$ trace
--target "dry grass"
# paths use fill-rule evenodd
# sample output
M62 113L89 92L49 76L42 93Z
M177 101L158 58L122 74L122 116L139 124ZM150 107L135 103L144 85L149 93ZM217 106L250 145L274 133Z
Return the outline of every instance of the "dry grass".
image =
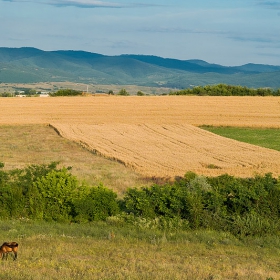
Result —
M200 97L180 96L150 97L128 97L110 96L103 97L37 98L1 98L0 124L52 124L64 137L79 143L93 151L103 155L120 161L146 176L172 177L176 175L183 175L186 171L191 170L201 174L214 175L225 173L241 176L251 176L255 173L261 173L272 172L276 175L280 175L280 153L275 151L223 138L195 127L204 124L218 126L275 127L280 128L280 97Z
M0 126L0 162L5 163L5 169L9 170L17 168L23 168L31 164L48 164L53 161L60 162L61 166L73 166L71 173L76 176L80 181L84 181L90 185L96 185L103 183L106 187L111 188L120 194L129 187L147 185L146 181L133 171L118 163L93 154L79 145L67 139L61 137L48 125L10 125Z
M108 240L97 240L90 238L83 238L63 237L57 238L43 235L22 240L19 256L19 260L15 263L8 262L2 263L0 276L5 277L5 275L12 277L4 279L86 279L152 279L156 280L163 279L237 279L241 280L266 279L270 276L274 279L279 279L279 265L275 256L268 258L265 254L265 250L246 250L239 252L240 248L233 246L211 246L207 248L204 244L181 242L173 244L168 242L155 245L140 241L127 241L122 239Z
M271 277L279 280L279 248L272 248L265 246L258 246L258 242L248 245L237 240L225 233L201 232L185 232L180 235L173 233L157 233L149 237L152 232L138 232L115 228L115 239L108 239L108 227L100 225L100 229L92 229L90 225L71 225L45 224L27 223L25 231L22 224L10 222L6 227L3 221L1 224L2 238L16 240L19 244L19 253L17 262L11 260L0 262L0 279L26 280L33 279L82 279L86 280L99 279L151 279L155 280L166 279L219 279L262 280ZM145 233L145 238L140 236Z

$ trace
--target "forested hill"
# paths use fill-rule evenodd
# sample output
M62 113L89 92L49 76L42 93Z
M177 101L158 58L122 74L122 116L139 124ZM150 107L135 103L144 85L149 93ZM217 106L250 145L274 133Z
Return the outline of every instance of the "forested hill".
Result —
M248 64L240 66L230 67L215 64L211 64L201 60L181 60L144 55L130 55L110 56L82 51L45 51L34 48L2 48L0 50L0 82L9 83L31 83L36 82L67 81L100 84L131 84L147 86L162 86L174 88L186 88L199 85L202 86L208 84L220 84L220 83L258 88L265 87L280 88L280 66L265 65L257 64Z

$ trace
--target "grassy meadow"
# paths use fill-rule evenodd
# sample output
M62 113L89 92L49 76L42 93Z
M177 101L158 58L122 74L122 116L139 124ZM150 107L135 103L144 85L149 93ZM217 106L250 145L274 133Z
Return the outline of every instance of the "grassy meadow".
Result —
M247 238L239 239L228 233L222 233L210 231L162 231L147 229L144 222L138 225L131 226L118 223L118 220L110 219L105 222L97 222L85 224L65 224L41 222L22 220L0 220L0 230L1 242L8 241L17 241L19 245L18 261L14 262L11 257L6 261L1 262L0 279L22 280L37 279L113 279L207 279L252 279L280 279L279 255L280 251L280 240L279 236L256 238ZM79 145L60 137L51 127L44 125L9 125L0 127L0 161L4 162L7 169L25 166L32 163L40 164L52 161L60 161L63 166L73 166L72 171L79 179L93 185L101 182L121 194L127 187L140 186L151 183L120 163L108 160L93 154Z
M4 162L6 170L21 168L33 164L48 164L53 161L60 162L61 166L72 167L71 173L76 176L80 182L84 182L89 185L99 185L101 182L105 186L112 189L119 194L129 187L136 187L152 183L150 181L142 177L130 169L115 161L112 161L96 155L83 148L77 144L59 136L54 129L47 125L32 125L5 125L0 126L0 162Z
M10 259L0 262L0 279L16 280L29 279L154 279L234 279L265 280L280 279L280 238L278 232L274 236L237 238L228 233L208 231L161 231L148 229L145 225L145 221L141 224L132 226L119 223L117 219L111 218L106 221L83 224L63 224L32 221L27 219L0 221L0 231L1 241L17 241L19 245L18 261ZM124 124L129 123L137 125L145 123L167 124L171 126L178 122L189 123L196 126L205 124L227 126L240 124L255 127L247 131L246 140L238 140L262 146L260 142L251 142L257 132L258 141L263 137L273 136L262 141L267 148L279 150L279 123L276 118L279 114L279 98L221 98L219 103L216 98L191 98L147 97L135 107L135 100L139 101L138 97L133 98L97 97L93 98L45 99L17 99L1 100L2 110L0 121L0 162L4 163L7 170L32 164L47 164L53 161L59 161L62 166L72 166L72 173L80 180L90 185L97 185L101 183L121 195L129 187L136 187L150 185L152 181L128 168L116 160L110 160L99 156L84 148L79 144L61 137L47 124L52 123L68 124L73 122L77 124L86 123L93 125L100 123ZM270 125L275 128L261 135ZM231 136L226 136L235 139L238 127ZM273 116L269 113L273 106ZM253 99L258 101L251 106ZM64 103L63 111L61 105L62 99ZM225 106L225 99L230 103Z
M257 128L247 127L249 128L243 127L227 127L221 126L217 127L211 126L199 126L206 130L225 137L233 139L251 144L260 146L280 151L280 129L274 128Z
M27 220L19 221L0 221L0 233L3 240L17 240L19 244L18 261L13 261L11 257L0 263L0 278L9 280L50 279L83 279L87 280L98 279L186 279L242 279L246 280L265 279L280 279L280 265L279 261L280 241L278 237L264 239L260 238L238 240L230 234L207 231L195 231L161 232L138 227L132 227L113 224L109 221L90 224L62 224L39 222L34 222Z

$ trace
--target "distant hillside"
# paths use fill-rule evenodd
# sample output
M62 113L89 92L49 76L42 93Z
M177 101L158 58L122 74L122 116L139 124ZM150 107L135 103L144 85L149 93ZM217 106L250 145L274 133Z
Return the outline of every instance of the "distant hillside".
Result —
M34 48L28 48L0 48L0 82L9 83L24 83L66 81L99 84L118 84L122 85L132 84L144 86L162 86L174 88L186 88L196 85L217 84L221 83L259 88L260 87L265 87L280 88L280 66L276 66L255 64L247 64L242 66L232 67L228 67L216 64L211 64L201 60L181 60L144 55L129 55L111 56L81 51L44 51Z

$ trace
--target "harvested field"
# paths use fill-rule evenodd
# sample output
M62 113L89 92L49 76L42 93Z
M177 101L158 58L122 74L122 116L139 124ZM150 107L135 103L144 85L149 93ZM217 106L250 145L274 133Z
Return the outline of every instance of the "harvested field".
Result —
M280 152L240 142L216 135L187 124L171 125L144 124L140 125L125 124L77 125L55 124L56 128L62 136L79 143L89 149L109 158L115 159L122 162L127 166L146 176L167 177L182 176L189 170L193 171L199 174L210 175L216 175L226 173L241 176L246 176L254 174L256 172L263 173L272 172L278 173L280 169Z
M126 97L118 96L95 96L93 97L67 97L45 98L0 98L0 124L34 124L38 123L42 124L60 122L58 123L95 124L114 123L137 124L188 124L196 126L204 125L223 126L266 127L280 128L280 97L225 97L193 96L130 96Z
M261 174L271 172L275 175L280 175L280 152L251 145L228 139L197 128L198 125L263 127L280 128L280 97L201 97L179 96L131 97L109 96L107 97L32 98L0 98L0 124L45 124L49 123L58 130L62 136L81 144L91 150L108 158L115 159L134 169L145 176L170 177L184 175L187 171L191 170L199 174L212 175L227 173L239 176L251 176L257 173Z

